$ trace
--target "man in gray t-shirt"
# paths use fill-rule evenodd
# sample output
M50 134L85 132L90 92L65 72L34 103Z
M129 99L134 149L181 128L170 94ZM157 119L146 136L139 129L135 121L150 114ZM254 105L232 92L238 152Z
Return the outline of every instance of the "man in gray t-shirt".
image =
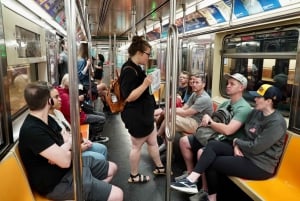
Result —
M211 98L210 97L204 89L205 85L205 77L201 75L194 75L192 88L193 92L185 105L181 108L176 108L176 131L185 133L190 134L194 133L198 127L203 115L206 114L211 115L213 111L212 102ZM163 121L158 131L158 136L162 136L164 135L165 125L165 121Z

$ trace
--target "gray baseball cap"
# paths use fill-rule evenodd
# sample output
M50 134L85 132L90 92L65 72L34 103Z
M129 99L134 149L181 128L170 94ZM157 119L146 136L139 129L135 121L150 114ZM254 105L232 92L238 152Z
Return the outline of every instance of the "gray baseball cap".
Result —
M243 86L245 89L247 86L247 79L246 77L239 73L237 73L230 75L231 74L226 74L224 75L225 79L229 79L231 78L236 80L240 82Z

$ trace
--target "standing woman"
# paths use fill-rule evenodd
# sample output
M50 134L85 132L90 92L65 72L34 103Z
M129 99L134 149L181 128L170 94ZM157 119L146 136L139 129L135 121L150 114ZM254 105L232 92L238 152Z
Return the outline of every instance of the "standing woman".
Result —
M131 141L132 145L130 155L129 157L131 166L130 175L128 182L133 183L141 183L150 181L150 176L145 176L139 173L139 164L142 145L147 142L148 147L148 151L154 162L156 167L153 173L156 175L165 174L166 171L160 159L157 141L157 130L154 123L154 112L155 104L154 96L149 94L149 86L153 80L152 76L144 74L145 72L140 65L146 65L149 59L151 51L151 45L140 36L133 36L132 43L128 49L129 57L128 61L122 66L120 77L121 92L122 96L126 99L127 103L121 115L123 121L131 136Z
M102 54L98 54L98 60L99 60L97 65L95 67L94 75L94 79L96 79L98 83L99 84L100 84L103 77L103 65L105 60L103 55Z

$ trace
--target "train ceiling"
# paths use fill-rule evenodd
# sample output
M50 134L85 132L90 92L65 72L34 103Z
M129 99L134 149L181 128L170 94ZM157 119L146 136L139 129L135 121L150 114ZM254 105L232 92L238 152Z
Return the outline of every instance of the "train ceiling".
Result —
M139 35L151 32L148 37L158 38L154 35L158 32L159 37L163 37L166 32L165 28L167 27L169 22L163 23L169 20L170 8L170 0L76 0L76 4L80 6L91 33L92 40L105 39L109 36L115 36L119 38L123 37L126 38L131 34L134 26ZM229 24L231 20L246 18L247 16L259 14L285 7L284 14L289 14L289 12L299 13L299 8L300 0L223 0L180 0L176 2L176 23L182 33L183 16L186 22L185 31L189 31L201 27L207 27L216 25L220 26L225 23ZM33 0L37 3L53 17L61 26L65 27L64 1L60 0ZM287 7L292 4L297 5L292 11ZM186 11L184 17L182 11L186 7ZM162 22L162 31L160 28L160 22ZM234 1L233 8L231 7ZM159 28L156 28L158 24Z
M135 15L136 29L140 30L154 22L160 22L158 21L169 14L169 0L77 0L78 5L79 3L87 13L92 38L98 38L105 37L116 34L116 36L127 36L132 31L132 14L134 9L136 14ZM60 0L33 0L36 2L52 16L60 24L64 26L65 17L64 12L64 1ZM182 4L190 4L193 2L199 2L203 0L194 1L196 0L181 0L176 2L176 8L182 8Z
M89 0L88 3L87 10L90 15L91 25L92 23L91 30L92 36L106 36L114 33L118 36L125 36L130 33L132 28L132 13L136 12L135 16L136 30L142 30L146 27L156 22L159 23L161 19L165 18L169 15L170 5L170 0L142 0L144 1L136 0ZM197 1L193 0L183 0L179 1L176 1L176 8L182 8L182 4L190 4Z

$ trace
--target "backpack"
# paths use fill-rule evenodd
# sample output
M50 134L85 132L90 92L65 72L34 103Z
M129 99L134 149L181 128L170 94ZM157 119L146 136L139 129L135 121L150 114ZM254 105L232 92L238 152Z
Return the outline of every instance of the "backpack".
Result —
M105 98L106 102L110 109L112 113L116 113L121 112L123 111L126 103L126 100L122 97L121 93L120 84L120 77L118 72L116 69L116 77L115 79L111 81L110 87L107 93ZM137 75L137 71L134 68L130 66L127 66L122 69L130 68L134 70Z
M210 127L198 127L195 134L196 139L204 146L206 146L209 140L216 139L220 134L215 131ZM215 122L227 124L230 122L233 116L234 115L230 105L226 108L220 108L218 109L214 112L213 113L211 117Z
M231 109L225 108L219 108L221 109L217 109L217 111L213 112L212 117L212 118L215 122L227 124L230 122L233 116L233 111Z

